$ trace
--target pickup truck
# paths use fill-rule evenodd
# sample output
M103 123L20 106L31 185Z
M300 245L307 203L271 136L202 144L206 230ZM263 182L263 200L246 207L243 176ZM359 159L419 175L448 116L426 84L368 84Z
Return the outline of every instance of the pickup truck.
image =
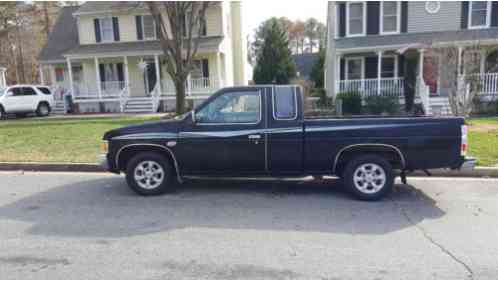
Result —
M397 175L406 183L405 174L410 171L443 168L459 169L463 167L471 168L476 161L465 157L467 150L467 131L463 118L395 117L308 118L304 116L302 91L299 86L280 85L223 88L192 111L172 119L115 129L104 134L102 146L102 161L107 170L114 173L125 172L129 188L142 195L157 195L174 190L177 183L182 183L184 178L192 176L239 177L254 176L285 177L336 175L355 198L363 200L378 200L390 192Z

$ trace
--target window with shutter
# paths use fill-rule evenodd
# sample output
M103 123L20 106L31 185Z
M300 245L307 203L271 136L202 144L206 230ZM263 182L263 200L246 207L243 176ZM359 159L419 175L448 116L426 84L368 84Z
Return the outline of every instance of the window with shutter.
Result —
M347 36L365 36L365 24L366 26L365 17L366 13L365 12L365 6L364 2L347 2L347 14L346 12L347 19L347 26L346 28Z
M469 29L489 28L491 19L491 1L471 1L469 4Z
M113 42L114 40L114 34L113 23L112 18L108 17L110 18L103 18L99 19L100 29L101 41L104 42Z
M400 27L400 2L382 1L381 4L381 34L390 34L399 33Z

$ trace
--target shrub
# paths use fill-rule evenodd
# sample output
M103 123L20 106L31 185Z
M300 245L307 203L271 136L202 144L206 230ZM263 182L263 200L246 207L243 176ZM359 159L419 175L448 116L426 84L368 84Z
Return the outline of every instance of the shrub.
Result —
M393 115L398 113L400 108L399 101L397 97L383 96L370 96L365 99L366 109L369 114L382 115L386 114Z
M496 101L495 104L495 114L498 115L498 101Z
M362 101L361 95L357 92L342 92L337 95L336 99L342 101L342 113L345 114L359 114L361 113Z

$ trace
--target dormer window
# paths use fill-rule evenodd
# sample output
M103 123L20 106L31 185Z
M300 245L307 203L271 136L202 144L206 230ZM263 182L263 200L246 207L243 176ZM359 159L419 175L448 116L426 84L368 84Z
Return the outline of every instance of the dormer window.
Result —
M363 36L365 35L366 25L366 19L365 2L347 2L346 21L346 33L348 37Z
M490 26L491 16L491 1L471 1L469 4L469 29L487 28Z
M380 26L381 34L392 34L399 33L400 29L400 13L401 7L400 2L386 1L381 1L381 13Z

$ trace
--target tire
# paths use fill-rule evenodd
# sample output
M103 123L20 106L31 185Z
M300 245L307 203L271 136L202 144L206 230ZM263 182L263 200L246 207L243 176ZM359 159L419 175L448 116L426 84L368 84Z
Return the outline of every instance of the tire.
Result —
M357 199L367 201L376 201L381 199L387 195L392 190L394 182L394 174L391 164L383 158L376 155L370 154L355 158L348 162L343 174L343 181L344 185L353 196Z
M6 118L6 114L2 106L0 104L0 120Z
M36 113L37 116L40 117L44 117L49 115L50 111L50 109L48 105L44 103L40 103L37 108Z
M136 155L129 160L126 167L126 179L129 187L138 194L146 196L157 195L173 192L175 188L174 183L174 174L173 169L169 161L164 157L155 153L143 152Z

